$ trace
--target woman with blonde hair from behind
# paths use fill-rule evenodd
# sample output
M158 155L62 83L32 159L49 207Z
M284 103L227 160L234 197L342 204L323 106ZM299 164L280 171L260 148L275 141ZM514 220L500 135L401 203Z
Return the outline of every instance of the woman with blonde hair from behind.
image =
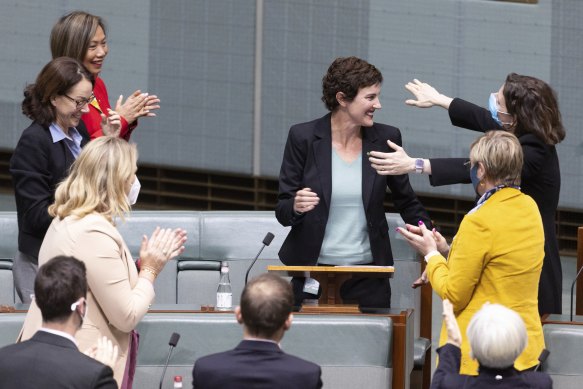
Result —
M86 303L90 307L76 336L81 351L94 345L101 336L107 336L120 348L119 356L114 368L114 376L121 388L131 388L137 353L137 335L135 328L147 311L155 296L153 283L169 259L176 257L183 252L187 233L180 229L155 229L150 238L143 236L140 251L140 266L138 270L122 237L115 226L117 219L123 219L137 199L140 184L136 176L137 148L120 138L107 136L91 141L72 166L70 174L59 186L56 191L54 204L49 207L49 213L54 217L39 252L39 267L56 255L74 256L86 264L89 290ZM25 321L21 338L29 339L41 325L40 311L33 300Z

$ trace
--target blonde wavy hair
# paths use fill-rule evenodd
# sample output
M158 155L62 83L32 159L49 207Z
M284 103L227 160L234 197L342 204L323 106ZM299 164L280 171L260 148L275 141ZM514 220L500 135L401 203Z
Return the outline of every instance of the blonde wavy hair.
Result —
M61 219L73 215L80 218L95 212L101 214L113 223L115 218L119 217L123 220L125 215L130 211L130 205L126 193L126 187L131 184L130 180L135 172L138 154L136 146L120 138L111 136L104 136L90 142L82 151L78 158L72 165L68 177L58 185L55 194L55 202L50 206L48 211L51 216Z
M522 148L516 136L509 132L498 130L491 130L473 142L470 148L470 158L472 165L481 162L485 170L485 178L489 179L495 184L516 185L520 185L521 179L521 172L523 165L523 153Z

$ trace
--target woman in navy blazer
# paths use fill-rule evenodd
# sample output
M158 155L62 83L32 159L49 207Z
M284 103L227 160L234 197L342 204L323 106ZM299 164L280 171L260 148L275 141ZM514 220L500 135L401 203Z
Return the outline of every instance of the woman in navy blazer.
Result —
M384 266L393 265L389 234L383 203L388 186L396 208L407 223L416 223L420 220L430 224L428 215L412 189L407 175L384 176L378 165L370 163L366 155L389 151L387 140L401 145L401 135L397 128L372 121L374 112L382 107L379 100L382 78L380 71L364 60L354 57L335 59L323 79L323 100L330 113L313 121L292 126L286 144L279 179L279 193L275 216L282 225L292 227L279 252L280 260L287 265L310 265L371 264ZM390 307L390 288L388 280L348 280L342 287L343 298L357 301L363 306ZM360 182L346 182L333 170L334 160L345 169L356 168L351 171L361 178ZM346 242L360 242L336 253L336 258L330 259L330 253L334 252L338 237L332 235L342 232ZM305 298L303 277L292 280L297 306ZM349 207L352 211L344 211L341 206Z
M90 139L80 115L86 112L93 98L93 77L81 64L72 58L60 57L49 62L40 72L35 83L25 87L22 112L33 121L23 132L15 149L10 162L10 171L14 187L19 231L18 238L18 250L14 259L13 275L16 290L22 302L29 303L37 267L39 250L46 232L52 220L48 213L48 207L54 200L54 194L57 184L66 177L70 166L80 153L81 149ZM114 130L119 124L119 115L115 114L110 117L111 122L103 122L109 130Z

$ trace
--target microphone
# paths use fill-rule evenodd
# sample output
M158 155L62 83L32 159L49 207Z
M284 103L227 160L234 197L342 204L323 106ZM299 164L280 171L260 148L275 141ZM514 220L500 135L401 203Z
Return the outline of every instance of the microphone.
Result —
M169 363L169 360L173 350L176 346L180 338L180 334L176 333L172 333L171 337L168 343L170 347L165 365L163 370L162 375L160 380L159 389L162 389L163 381L165 373Z
M546 349L543 349L538 359L539 361L539 363L534 370L535 373L542 365L546 360L548 357L550 353L550 351Z
M270 244L274 238L274 235L270 232L268 232L264 238L262 244L263 242L263 245L250 265L247 270L245 277L245 285L247 284L249 272L261 253L265 247L270 245Z
M573 321L573 301L574 291L574 287L576 283L578 278L583 270L583 265L576 275L573 281L571 286L570 301L570 321Z

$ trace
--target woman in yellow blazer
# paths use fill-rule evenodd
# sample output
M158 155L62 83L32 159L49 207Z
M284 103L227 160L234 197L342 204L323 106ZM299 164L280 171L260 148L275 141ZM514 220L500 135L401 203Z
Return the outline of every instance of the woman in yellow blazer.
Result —
M544 235L541 217L534 200L521 192L519 187L523 156L521 147L515 135L502 131L490 131L473 143L470 152L472 182L480 198L476 206L464 217L450 248L438 232L428 230L421 222L419 227L409 226L398 230L427 260L426 275L435 292L443 299L448 299L452 304L463 335L474 314L487 302L501 304L517 312L525 322L528 335L528 345L516 360L514 365L517 370L529 369L538 364L538 358L544 347L542 327L537 308L538 285L544 256ZM468 340L463 338L460 374L477 375L478 363L472 359ZM446 327L442 326L440 346L447 341Z
M140 269L138 270L122 237L115 226L115 218L123 218L137 198L140 183L136 177L137 150L135 146L118 137L103 137L89 143L72 166L69 176L58 186L55 196L55 203L49 207L49 212L54 218L42 243L39 255L39 267L57 255L72 256L84 262L87 269L88 290L82 326L76 335L80 351L84 351L94 345L101 336L107 336L119 349L119 356L114 368L114 376L121 388L130 388L133 376L128 357L132 349L136 351L137 343L133 331L148 309L155 296L153 282L168 260L180 254L187 236L183 230L156 229L150 238L143 236L140 254ZM21 335L22 340L30 338L42 324L40 312L33 300L26 318Z

